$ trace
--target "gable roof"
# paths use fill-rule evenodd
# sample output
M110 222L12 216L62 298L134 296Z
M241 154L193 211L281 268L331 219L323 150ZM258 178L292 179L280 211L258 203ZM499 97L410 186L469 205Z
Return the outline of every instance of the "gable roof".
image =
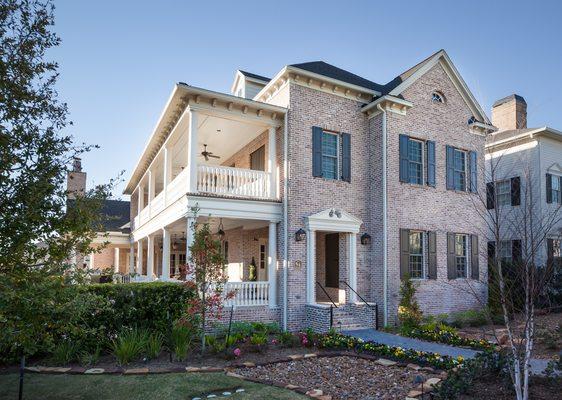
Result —
M383 86L379 84L359 76L350 72L327 63L323 61L315 61L309 62L288 65L291 67L300 69L321 75L347 83L380 92Z
M531 138L539 136L543 136L562 141L562 132L547 126L543 126L545 127L508 130L501 131L487 136L486 141L486 147L493 147L528 138Z

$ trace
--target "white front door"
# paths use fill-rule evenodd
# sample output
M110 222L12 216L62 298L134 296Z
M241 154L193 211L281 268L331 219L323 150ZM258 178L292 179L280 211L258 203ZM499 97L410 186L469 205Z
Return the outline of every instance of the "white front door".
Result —
M258 273L257 275L258 281L268 281L268 239L259 239L258 244L258 250L257 269Z

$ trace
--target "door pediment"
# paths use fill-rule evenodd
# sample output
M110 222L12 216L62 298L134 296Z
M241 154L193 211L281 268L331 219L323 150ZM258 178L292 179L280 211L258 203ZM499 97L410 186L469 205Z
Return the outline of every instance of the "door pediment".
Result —
M359 232L362 221L351 214L339 209L334 208L330 208L315 214L305 217L307 229L315 231L327 231L340 232L357 233Z

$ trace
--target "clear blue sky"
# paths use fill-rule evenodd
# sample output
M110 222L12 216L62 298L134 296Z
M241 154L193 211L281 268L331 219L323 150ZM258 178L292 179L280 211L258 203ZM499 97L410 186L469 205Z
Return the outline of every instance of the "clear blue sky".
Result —
M88 185L106 182L123 169L128 179L175 83L179 81L214 90L228 92L237 68L272 77L286 64L322 60L383 84L437 50L445 48L487 114L495 100L515 92L525 97L528 104L529 126L548 125L562 130L562 33L559 26L562 18L562 2L556 1L350 1L192 1L90 1L56 0L56 30L64 42L49 55L60 63L59 93L69 104L73 126L70 131L79 142L97 144L102 147L83 157L83 165L88 174ZM124 185L120 184L114 195L120 196Z

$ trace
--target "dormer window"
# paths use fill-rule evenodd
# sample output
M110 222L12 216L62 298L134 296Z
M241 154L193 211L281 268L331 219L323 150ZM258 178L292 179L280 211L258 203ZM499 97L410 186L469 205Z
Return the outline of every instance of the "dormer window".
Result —
M471 125L475 123L476 122L477 122L476 118L473 116L471 116L468 120L468 125Z
M432 93L432 102L435 103L444 103L445 101L443 94L437 91L436 91Z

